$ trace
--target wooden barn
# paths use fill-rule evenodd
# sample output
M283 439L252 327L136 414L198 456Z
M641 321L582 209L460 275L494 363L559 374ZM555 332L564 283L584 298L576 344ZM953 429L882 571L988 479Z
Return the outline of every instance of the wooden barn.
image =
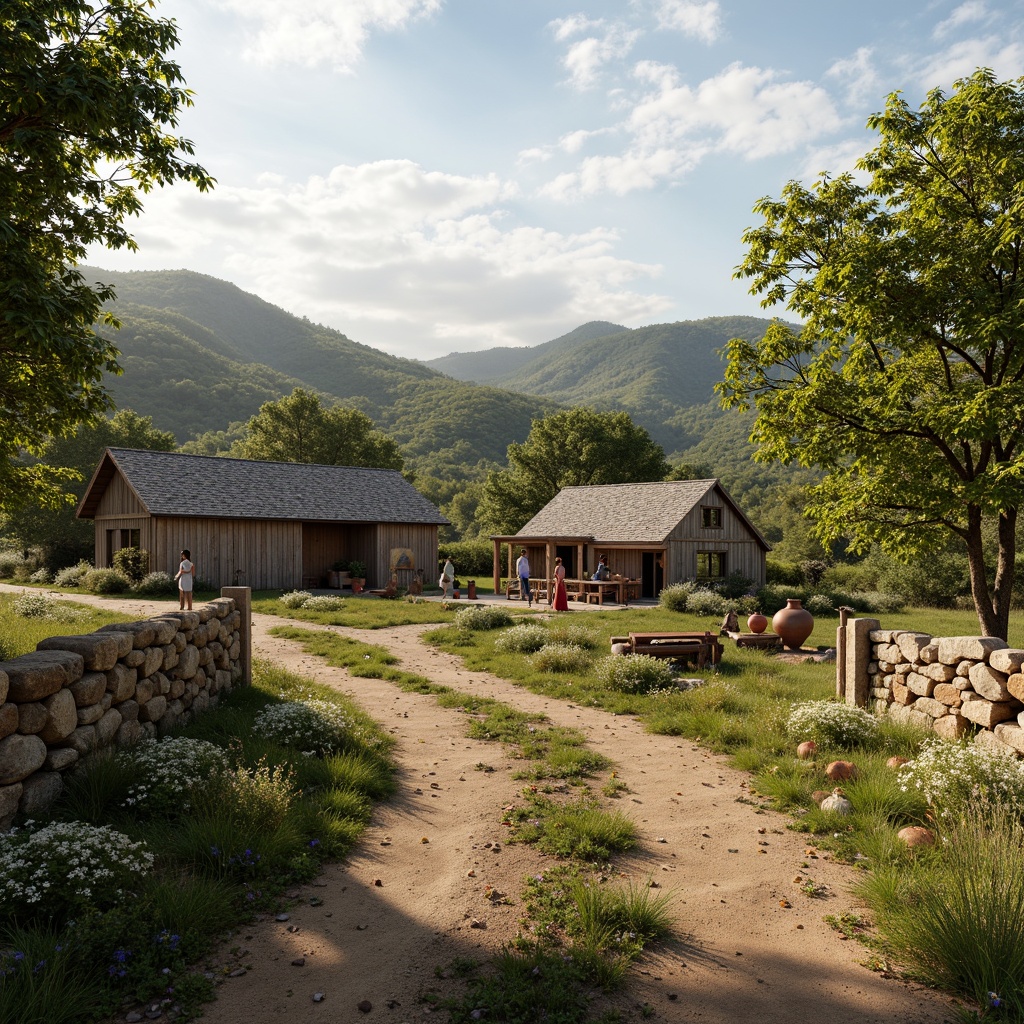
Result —
M76 511L79 518L95 520L96 566L109 566L116 550L133 545L149 552L150 569L176 573L181 549L190 549L198 577L216 586L244 585L257 589L284 589L325 585L328 570L338 561L363 561L369 588L384 586L397 566L400 585L407 585L418 570L430 584L438 572L438 527L448 523L439 510L394 470L253 461L171 453L112 448L105 452Z
M552 578L555 557L561 557L569 579L588 579L594 572L601 555L605 555L612 574L639 582L639 596L654 598L667 584L696 579L711 582L737 572L751 579L758 588L765 584L767 543L716 479L565 487L514 536L493 536L495 587L501 582L500 545L507 542L509 562L504 575L515 576L514 562L523 547L527 550L533 577Z

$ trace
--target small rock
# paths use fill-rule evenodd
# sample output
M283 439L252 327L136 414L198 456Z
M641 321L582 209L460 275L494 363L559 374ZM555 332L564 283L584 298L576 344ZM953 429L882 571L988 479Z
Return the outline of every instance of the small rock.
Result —
M305 966L306 961L305 957L299 957L291 961L292 966L300 967Z
M143 1015L135 1010L126 1015L125 1020L128 1024L136 1024L143 1020Z
M475 870L471 869L467 871L466 877L467 877L471 878L476 876Z
M293 924L288 926L286 930L290 933L296 933L299 931L299 927Z
M421 844L428 844L430 839L426 837L422 837L421 840Z
M323 905L323 900L318 897L309 897L309 905L313 907L318 907Z
M667 843L667 839L663 837L659 837L657 840L658 843L665 844Z
M357 1008L360 1012L365 1013L371 1012L372 1008L372 1003L368 1000L362 1000L357 1004Z
M312 995L312 1001L316 1003L322 1002L325 998L325 993L321 992L317 992Z
M244 976L247 972L245 968L237 968L230 972L228 976L231 978L235 978L239 977Z
M678 997L678 994L674 992L667 993L667 998L671 1001L676 1001Z
M470 923L470 928L477 929L486 929L486 922L478 919L472 919Z
M379 878L375 878L373 884L376 887L383 887L383 883L381 879Z
M275 920L279 922L286 922L290 920L290 915L286 913L281 913L276 916Z
M359 924L357 925L356 926L356 930L366 930L369 926L365 924Z

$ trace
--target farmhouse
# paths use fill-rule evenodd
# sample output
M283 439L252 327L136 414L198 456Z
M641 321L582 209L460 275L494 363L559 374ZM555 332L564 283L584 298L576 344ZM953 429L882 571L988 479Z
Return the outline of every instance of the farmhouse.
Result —
M96 566L109 566L116 550L133 545L149 552L151 570L177 571L180 550L190 549L199 577L216 586L244 585L260 590L323 585L334 562L357 560L365 564L368 586L382 586L397 567L400 585L406 585L419 569L431 580L437 571L438 527L448 523L440 511L394 470L267 462L112 448L105 452L76 511L79 518L95 520Z
M760 586L765 584L765 559L769 546L716 479L565 487L514 536L493 536L495 587L500 586L500 543L509 544L507 576L514 577L514 561L522 547L527 549L532 575L552 578L555 557L561 557L569 578L587 579L593 574L601 555L606 555L611 574L639 582L639 596L654 598L667 584L694 579L712 582L737 571Z

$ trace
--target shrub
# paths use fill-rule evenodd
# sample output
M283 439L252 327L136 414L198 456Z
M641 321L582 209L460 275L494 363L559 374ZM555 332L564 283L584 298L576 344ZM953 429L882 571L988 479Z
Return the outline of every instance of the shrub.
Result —
M62 623L71 623L82 620L88 616L88 612L82 609L70 607L59 601L46 595L37 593L27 593L20 596L13 602L12 607L15 612L25 618L33 618Z
M590 660L588 652L577 646L567 644L549 643L542 648L532 656L534 666L541 671L557 673L584 672L589 668Z
M350 724L343 708L339 705L325 700L313 699L305 701L296 701L269 705L258 713L253 723L252 732L277 743L320 755L339 750L343 746Z
M721 594L709 589L699 589L693 591L688 597L687 608L688 612L701 616L724 616L728 605L727 601Z
M663 660L642 654L629 656L611 655L599 662L596 671L598 678L608 687L619 692L634 693L646 693L672 686L673 675L669 665Z
M49 569L45 567L41 567L30 574L29 581L35 584L48 584L52 582L52 575Z
M85 574L81 581L81 586L92 594L115 594L122 593L130 589L130 584L127 578L115 569L95 569Z
M838 615L838 610L833 598L827 594L814 594L807 601L804 606L809 612L816 617L834 617Z
M145 596L168 596L177 593L178 587L177 582L169 573L162 571L156 571L145 575L132 589L133 593Z
M67 588L71 588L80 586L84 577L93 570L93 566L87 561L83 560L74 565L63 568L56 573L53 581L56 586Z
M808 587L816 588L830 567L830 563L822 559L806 559L799 563L799 570L801 579Z
M461 608L455 616L454 624L458 629L470 631L477 630L490 630L509 626L514 619L509 612L502 608L495 605L480 605Z
M924 744L918 756L900 769L903 788L917 788L931 804L947 814L958 814L980 799L1016 807L1024 815L1024 763L1011 754L999 754L973 744L953 743L930 737Z
M304 610L311 611L320 611L322 612L339 610L345 607L345 599L339 596L329 595L310 596L301 606Z
M149 570L149 552L135 547L126 547L118 550L113 556L113 567L133 584L138 584L147 574Z
M302 607L310 600L312 596L309 592L296 590L281 595L280 601L286 608L298 608Z
M136 768L136 780L129 788L125 805L143 816L176 817L191 808L194 798L214 779L228 770L228 760L225 752L221 747L204 740L179 737L165 738L162 742L141 744L119 755Z
M589 650L596 649L600 642L599 634L593 629L578 621L566 620L561 620L552 623L548 629L551 642L569 644Z
M662 607L674 612L681 613L687 610L689 598L696 588L696 584L691 581L682 583L675 583L663 588L659 595L659 601Z
M793 598L806 601L813 595L803 587L786 584L771 584L759 589L757 593L758 606L762 612L770 618L776 612L785 607L788 599Z
M878 719L862 709L839 701L810 701L794 704L786 726L790 734L801 739L812 739L826 746L848 748L864 743L873 737L878 727Z
M881 614L895 614L904 610L906 603L902 596L898 594L888 594L875 591L862 593L858 596L865 606L865 611Z
M18 569L25 565L25 560L21 554L9 551L0 552L0 578L6 579L10 579L14 577Z
M755 581L751 578L738 571L733 571L723 578L715 582L714 587L715 591L725 598L735 600L753 590Z
M60 920L88 911L109 909L126 899L130 886L148 873L155 859L143 844L135 842L107 826L94 826L79 822L57 822L35 830L16 830L0 836L0 903L8 914Z
M798 564L774 560L769 558L766 562L766 583L770 585L779 584L791 586L803 584L803 576Z
M537 623L521 623L503 632L495 641L494 645L496 650L507 653L531 654L541 649L549 641L549 634L545 627Z
M439 562L443 564L446 558L450 558L460 574L469 578L480 577L490 578L493 570L493 547L491 542L487 540L475 541L451 541L440 543L438 550Z

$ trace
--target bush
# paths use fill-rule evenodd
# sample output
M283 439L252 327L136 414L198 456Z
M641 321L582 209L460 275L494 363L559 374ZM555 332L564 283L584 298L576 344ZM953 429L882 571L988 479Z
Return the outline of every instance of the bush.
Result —
M804 606L813 616L823 618L838 616L838 610L833 598L827 594L813 594L807 601Z
M722 596L728 599L738 599L753 590L755 581L751 578L738 571L733 571L722 579L715 582L714 590Z
M43 594L35 593L26 593L14 600L12 607L15 613L25 618L36 618L53 622L70 623L82 620L88 616L88 612L79 608L72 608L53 598Z
M302 607L310 600L312 596L309 592L296 590L286 593L281 596L280 601L286 608L298 608Z
M481 577L490 578L493 571L493 546L489 540L470 541L444 542L439 545L438 552L439 563L443 564L446 558L450 558L456 567L459 574L468 578Z
M18 571L23 569L27 565L24 557L19 553L11 551L4 551L0 553L0 578L5 579L10 579L14 578Z
M280 744L321 755L340 750L351 726L343 707L325 700L312 699L305 701L295 701L268 705L257 714L252 726L253 733Z
M809 701L796 704L792 707L786 727L792 736L801 740L812 739L825 746L848 748L864 743L873 737L878 727L878 720L866 711L852 705L836 701Z
M135 547L126 547L115 552L112 559L114 568L118 571L134 585L139 583L147 574L149 570L149 552Z
M513 620L512 615L504 609L495 605L477 605L459 609L455 617L454 624L458 629L470 631L477 630L491 630L509 626Z
M541 671L556 673L586 672L590 665L590 658L588 652L581 648L573 645L556 643L546 645L532 656L534 666Z
M688 596L687 607L687 612L700 616L712 616L719 617L725 614L728 604L727 600L720 594L713 590L705 589L699 589L694 591Z
M146 575L132 588L132 592L144 596L167 596L176 594L178 590L177 582L169 573L162 571L156 571Z
M55 585L64 588L72 588L80 586L84 577L94 569L90 562L83 560L74 565L63 568L56 573L53 581Z
M573 620L560 620L551 624L548 629L550 642L568 644L590 650L596 649L600 642L599 634L593 629Z
M758 606L764 614L770 618L778 611L786 606L787 600L793 598L806 601L813 595L803 587L786 584L771 584L759 589L757 593Z
M659 595L659 604L668 610L678 613L686 612L690 595L697 588L693 582L671 584L662 589Z
M497 637L494 643L495 650L507 653L531 654L541 649L549 641L549 634L545 627L536 623L522 623L507 630Z
M131 588L127 578L115 569L94 569L85 574L81 581L81 586L92 594L116 594L123 593Z
M766 584L771 585L778 584L790 586L803 584L803 576L799 565L794 563L773 560L769 558L766 562Z
M340 610L345 607L345 599L339 596L329 595L310 596L301 606L303 610L324 612Z
M106 826L94 826L79 822L57 822L34 831L16 830L0 836L0 899L6 914L17 914L20 919L61 920L91 911L108 909L125 901L132 882L140 882L151 869L154 859L145 846Z
M182 737L169 737L160 742L148 742L129 749L119 756L135 767L135 780L129 788L125 804L134 814L144 817L174 818L191 809L191 800L213 780L228 770L228 757L221 747L207 741Z
M973 744L953 743L936 738L926 740L918 756L899 770L903 789L915 788L921 791L930 804L940 809L944 814L956 816L968 808L980 798L1015 808L1024 817L1024 763L1011 754L998 754Z
M673 675L669 665L663 660L642 654L629 656L611 655L599 662L596 671L598 678L608 687L619 692L634 693L646 693L672 686Z
M35 584L48 584L52 582L52 575L47 567L41 567L30 574L29 581Z

